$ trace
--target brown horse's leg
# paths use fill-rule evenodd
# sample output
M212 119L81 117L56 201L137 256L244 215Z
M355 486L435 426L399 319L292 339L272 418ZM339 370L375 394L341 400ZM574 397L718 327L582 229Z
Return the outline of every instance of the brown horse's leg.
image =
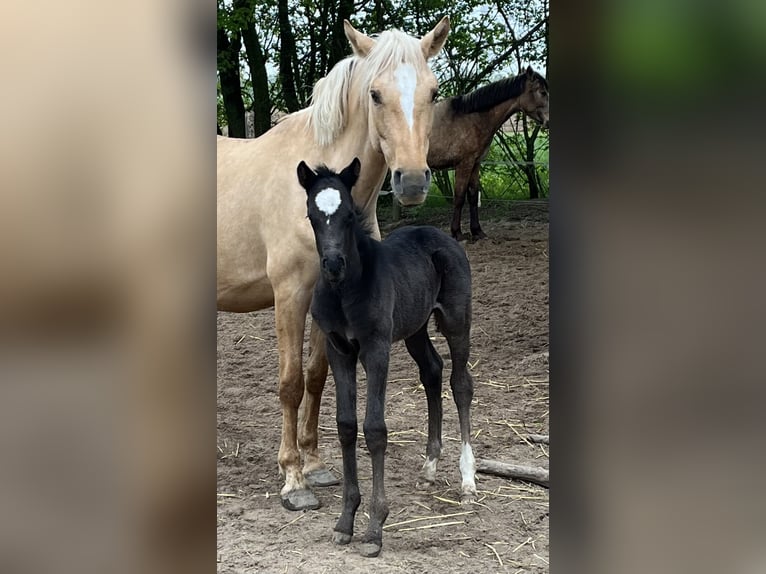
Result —
M285 480L281 493L282 505L289 510L314 509L319 507L319 502L310 490L301 470L297 439L298 410L304 393L304 385L302 369L302 350L306 316L310 300L310 291L308 296L302 296L300 289L286 289L282 292L275 292L275 313L279 355L279 395L283 417L282 438L278 457L279 469Z
M306 373L305 392L300 411L298 442L304 458L303 472L305 477L312 486L324 486L337 485L340 481L327 468L319 456L318 445L318 423L320 403L328 372L328 364L325 349L325 336L312 319L310 332L309 353Z
M458 240L462 239L461 224L462 209L465 202L467 190L470 178L471 170L471 166L465 163L461 163L456 167L455 174L455 181L453 203L453 217L451 225L451 233L454 238Z
M487 237L479 224L478 205L480 190L480 180L479 175L480 163L476 162L470 177L470 182L468 188L468 195L470 222L470 227L471 233L474 239L483 239Z

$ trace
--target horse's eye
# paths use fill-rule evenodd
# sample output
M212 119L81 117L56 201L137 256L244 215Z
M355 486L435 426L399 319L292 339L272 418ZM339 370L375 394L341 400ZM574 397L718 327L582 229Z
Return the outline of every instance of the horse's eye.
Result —
M438 96L438 89L434 89L432 92L432 96L431 101L434 102L435 102Z
M380 93L376 90L371 90L370 93L371 97L373 101L376 105L380 105L382 103Z

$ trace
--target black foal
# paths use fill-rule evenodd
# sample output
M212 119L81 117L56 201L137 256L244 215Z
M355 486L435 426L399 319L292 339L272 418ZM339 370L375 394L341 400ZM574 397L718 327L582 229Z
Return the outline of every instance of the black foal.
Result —
M471 307L471 281L469 264L464 250L453 238L433 227L404 227L393 232L382 242L374 241L366 227L363 215L355 208L350 191L359 176L360 162L355 158L339 175L321 165L315 173L302 161L297 168L298 178L308 195L308 216L314 231L321 269L311 308L312 316L327 337L327 355L336 383L338 431L343 453L344 492L342 513L334 529L333 541L339 544L348 544L352 538L355 514L360 502L356 461L357 418L356 411L356 366L359 359L367 374L367 408L364 423L364 435L372 459L373 481L369 526L359 551L365 556L378 556L382 546L382 527L388 513L383 481L387 431L384 417L386 385L391 342L404 339L409 352L419 367L420 379L426 391L428 407L428 433L427 456L423 469L426 480L433 482L441 451L442 401L441 395L443 362L430 341L427 329L430 316L434 314L438 330L447 338L453 365L450 382L458 410L462 443L460 462L463 501L470 502L475 496L475 462L470 443L470 406L473 394L473 382L467 368L470 343Z

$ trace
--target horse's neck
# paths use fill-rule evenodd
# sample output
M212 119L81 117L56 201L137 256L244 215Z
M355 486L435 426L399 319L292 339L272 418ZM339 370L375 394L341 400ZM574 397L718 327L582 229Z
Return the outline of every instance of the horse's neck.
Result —
M359 118L359 110L354 110L350 117L357 120L351 120L337 140L332 144L335 154L340 154L345 165L352 157L358 157L361 162L361 171L352 193L356 205L366 214L373 229L373 235L379 238L379 233L375 209L379 190L383 183L388 168L385 158L382 153L374 149L369 141L367 118Z
M486 113L485 111L487 122L495 126L496 126L493 131L495 131L515 113L520 111L520 97L514 97L508 99L487 111Z

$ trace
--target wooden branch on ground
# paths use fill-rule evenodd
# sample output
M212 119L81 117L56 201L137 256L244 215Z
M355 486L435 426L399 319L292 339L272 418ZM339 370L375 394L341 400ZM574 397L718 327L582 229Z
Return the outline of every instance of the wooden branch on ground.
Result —
M512 464L494 460L486 459L476 459L476 471L482 473L495 475L500 477L517 479L535 483L545 487L549 487L549 471L543 468Z
M529 442L534 443L549 444L549 435L530 434L526 437Z

